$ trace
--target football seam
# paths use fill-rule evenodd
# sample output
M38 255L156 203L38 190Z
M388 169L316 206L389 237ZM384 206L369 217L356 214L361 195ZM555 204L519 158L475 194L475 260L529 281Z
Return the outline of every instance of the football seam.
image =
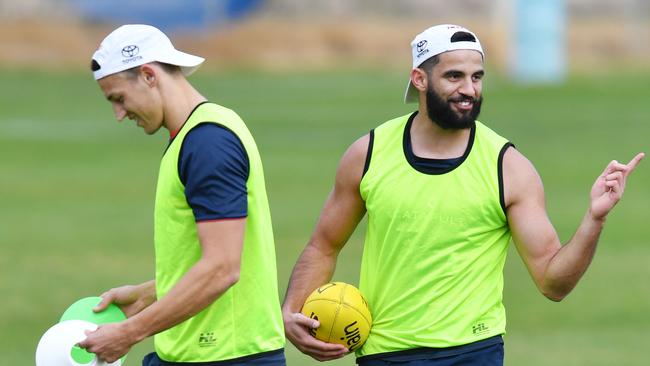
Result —
M365 320L369 327L369 329L371 328L372 324L372 322L362 313L356 308L351 305L347 303L340 303L341 306L344 306L355 311L357 313Z
M365 320L369 327L372 327L372 323L370 319L369 319L361 312L351 304L346 302L339 301L331 299L323 298L319 298L317 299L313 299L306 302L305 305L315 301L325 301L337 304L343 306L345 306L353 310L357 313ZM340 310L340 306L338 306L333 321L334 322L336 321L338 314ZM328 336L328 337L331 336L331 331ZM370 312L370 309L368 309L368 312Z
M319 301L324 301L337 304L336 311L333 317L332 324L335 324L340 310L341 305L343 305L341 302L336 300L323 298L316 298L318 299L313 299L306 302L305 305L306 305L312 302ZM329 330L327 336L327 342L329 343L332 339L331 340L333 329L334 331L334 327L332 325Z
M345 291L348 285L346 283L341 290L340 290L338 298L338 305L340 305L336 307L336 311L333 319L332 326L330 329L328 336L328 342L332 342L332 334L334 330L334 326L333 325L337 323L338 317L340 313L341 307L342 304L343 306L343 297L345 293Z

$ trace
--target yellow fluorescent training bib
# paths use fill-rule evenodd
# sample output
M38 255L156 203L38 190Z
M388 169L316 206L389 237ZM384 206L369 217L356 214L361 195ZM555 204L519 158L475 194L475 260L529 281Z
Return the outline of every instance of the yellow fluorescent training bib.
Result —
M212 304L193 317L166 331L157 334L154 339L156 351L163 360L177 362L202 362L226 360L283 348L285 340L278 295L274 241L261 161L255 142L243 121L233 111L212 103L204 103L197 107L169 146L162 159L157 187L155 211L156 286L158 298L162 298L200 257L201 249L197 235L194 215L186 200L184 188L178 174L178 158L183 140L189 131L200 123L216 123L229 129L239 137L248 155L250 170L247 185L248 203L244 244L242 255L239 281Z
M419 171L406 159L404 137L414 115L393 119L375 128L370 163L360 185L360 193L366 204L368 219L361 270L360 287L371 308L373 324L369 338L357 355L362 356L422 347L451 347L475 342L505 332L505 312L502 300L504 262L511 236L507 224L502 199L501 158L509 143L478 121L472 130L467 149L459 166L443 174L432 174Z

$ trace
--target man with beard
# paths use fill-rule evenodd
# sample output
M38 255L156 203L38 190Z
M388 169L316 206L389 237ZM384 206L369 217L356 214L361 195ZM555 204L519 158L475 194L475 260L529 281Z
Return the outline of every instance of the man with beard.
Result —
M314 232L293 270L283 308L286 336L303 352L321 361L343 357L348 352L344 346L320 342L309 335L309 329L319 327L318 321L298 313L311 290L331 280L338 254L364 215L369 214L359 285L367 300L373 317L373 325L367 342L356 353L360 365L491 365L502 365L505 312L502 300L503 270L508 245L511 237L540 292L553 301L560 301L573 289L592 259L606 216L622 196L627 178L645 154L640 153L625 165L612 160L591 188L590 205L573 238L563 246L546 214L542 183L532 164L506 140L477 120L482 100L483 51L476 35L461 26L439 25L425 30L412 41L413 65L405 98L407 102L419 101L418 111L384 123L352 144L341 160L333 189L326 202Z

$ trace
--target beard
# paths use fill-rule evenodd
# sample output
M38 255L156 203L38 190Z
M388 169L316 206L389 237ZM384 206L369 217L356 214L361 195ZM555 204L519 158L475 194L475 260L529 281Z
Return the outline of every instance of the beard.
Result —
M441 128L449 130L454 130L467 129L473 127L476 119L480 113L483 97L475 98L462 95L458 97L449 99L445 101L429 86L426 93L426 105L428 117ZM465 101L463 100L469 100L473 103L472 110L460 113L453 110L450 103Z

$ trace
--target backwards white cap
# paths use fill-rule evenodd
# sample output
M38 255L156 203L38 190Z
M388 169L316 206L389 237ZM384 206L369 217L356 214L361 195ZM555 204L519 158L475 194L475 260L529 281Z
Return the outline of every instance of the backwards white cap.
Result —
M99 48L93 55L92 69L96 80L144 64L156 61L178 66L187 77L192 73L204 62L204 58L189 54L176 50L167 36L157 28L147 25L131 24L121 26L109 34L101 43Z
M476 50L484 57L483 51L479 41L475 34L463 27L456 25L444 24L431 27L416 36L411 43L413 62L413 69L418 67L427 60L437 55L448 51L459 50ZM405 94L404 101L408 103L416 102L418 93L416 89L409 78Z

